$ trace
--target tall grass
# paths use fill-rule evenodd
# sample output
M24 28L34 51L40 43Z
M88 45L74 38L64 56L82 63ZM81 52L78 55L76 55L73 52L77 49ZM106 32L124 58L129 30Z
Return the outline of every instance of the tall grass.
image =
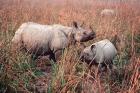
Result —
M129 0L115 2L111 1L95 0L71 0L34 0L4 0L0 2L0 92L5 93L25 92L26 93L36 92L61 93L118 93L116 92L125 93L140 93L140 30L140 5L139 7L140 2L137 0L133 1ZM117 68L112 72L105 72L98 74L96 67L89 69L87 64L83 63L79 60L79 51L81 51L79 45L71 46L65 50L60 60L56 64L48 60L39 60L33 61L30 57L30 55L17 50L16 54L11 51L11 40L14 35L14 33L17 29L22 23L27 21L31 21L36 22L43 24L50 24L57 23L70 26L72 21L78 21L79 24L84 22L84 28L91 26L95 29L97 35L96 39L85 43L86 47L87 46L97 41L101 40L105 38L111 39L114 35L118 35L119 41L117 44L118 54L114 60L114 64ZM101 17L100 14L101 10L105 8L111 8L117 10L117 15L109 18L107 17ZM51 63L51 67L47 65Z

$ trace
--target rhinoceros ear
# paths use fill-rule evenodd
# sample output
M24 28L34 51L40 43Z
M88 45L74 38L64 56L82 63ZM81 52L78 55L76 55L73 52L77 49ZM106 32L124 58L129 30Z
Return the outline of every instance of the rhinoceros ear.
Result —
M78 25L76 21L73 21L73 26L76 28L78 28Z
M93 46L92 44L90 48L92 51L95 47L94 43Z

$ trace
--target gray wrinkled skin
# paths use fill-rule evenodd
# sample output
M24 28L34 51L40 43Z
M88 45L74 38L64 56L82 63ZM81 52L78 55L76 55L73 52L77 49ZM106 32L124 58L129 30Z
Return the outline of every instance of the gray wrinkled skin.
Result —
M99 67L105 66L105 65L107 66L108 65L111 69L112 67L113 62L112 64L112 62L117 53L117 51L115 47L109 40L105 39L103 40L102 40L91 45L85 48L81 54L80 59L83 61L87 62L87 63L92 65L97 64L99 64Z
M86 30L78 26L76 22L73 23L73 27L69 27L60 25L61 24L47 25L43 25L31 22L26 22L28 23L23 23L15 33L15 34L12 40L12 44L13 48L17 49L21 49L21 48L25 49L28 53L31 53L37 57L38 56L45 55L49 55L51 60L52 58L55 62L55 53L56 53L60 50L62 50L68 46L70 44L75 44L75 42L85 42L94 38L95 37L95 33L91 30Z

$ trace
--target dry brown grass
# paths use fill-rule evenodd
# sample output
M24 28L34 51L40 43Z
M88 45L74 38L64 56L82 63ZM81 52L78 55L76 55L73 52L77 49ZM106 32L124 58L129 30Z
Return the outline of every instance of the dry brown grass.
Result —
M28 93L35 90L34 86L36 85L35 82L41 80L41 82L47 82L48 86L48 93L140 93L140 51L140 38L138 38L140 34L140 3L138 0L132 1L133 0L122 1L115 3L110 2L106 0L105 1L101 0L102 1L96 0L65 0L1 0L0 3L0 63L0 83L1 87L0 88L0 92L9 91L13 90ZM73 47L64 52L63 56L58 64L53 64L52 69L52 73L48 76L38 76L35 72L38 67L35 66L43 66L38 64L32 67L30 66L32 62L29 57L24 54L20 53L11 57L10 48L10 42L13 35L16 30L22 23L27 21L31 21L43 24L49 24L58 23L70 26L72 21L77 21L81 23L85 22L84 27L87 28L91 25L95 30L96 28L97 38L84 44L87 46L96 41L106 38L111 39L116 33L121 41L117 43L118 47L118 55L114 61L115 65L117 66L117 70L113 72L102 73L101 75L97 74L97 69L90 70L86 64L81 64L78 58L78 52L77 54L78 46L74 49ZM109 18L105 17L104 18L100 16L100 11L105 8L112 8L117 10L117 15ZM49 79L52 82L48 82Z

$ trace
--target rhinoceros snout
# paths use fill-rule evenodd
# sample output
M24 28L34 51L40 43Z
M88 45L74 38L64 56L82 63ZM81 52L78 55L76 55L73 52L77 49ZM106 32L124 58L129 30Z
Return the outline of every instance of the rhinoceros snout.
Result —
M90 33L83 37L80 41L80 42L84 42L94 39L96 37L95 32L90 32Z
M96 36L95 32L90 32L90 34L89 34L91 39L95 38Z
M87 53L81 53L80 58L81 61L85 61L89 59L86 58L90 55Z

